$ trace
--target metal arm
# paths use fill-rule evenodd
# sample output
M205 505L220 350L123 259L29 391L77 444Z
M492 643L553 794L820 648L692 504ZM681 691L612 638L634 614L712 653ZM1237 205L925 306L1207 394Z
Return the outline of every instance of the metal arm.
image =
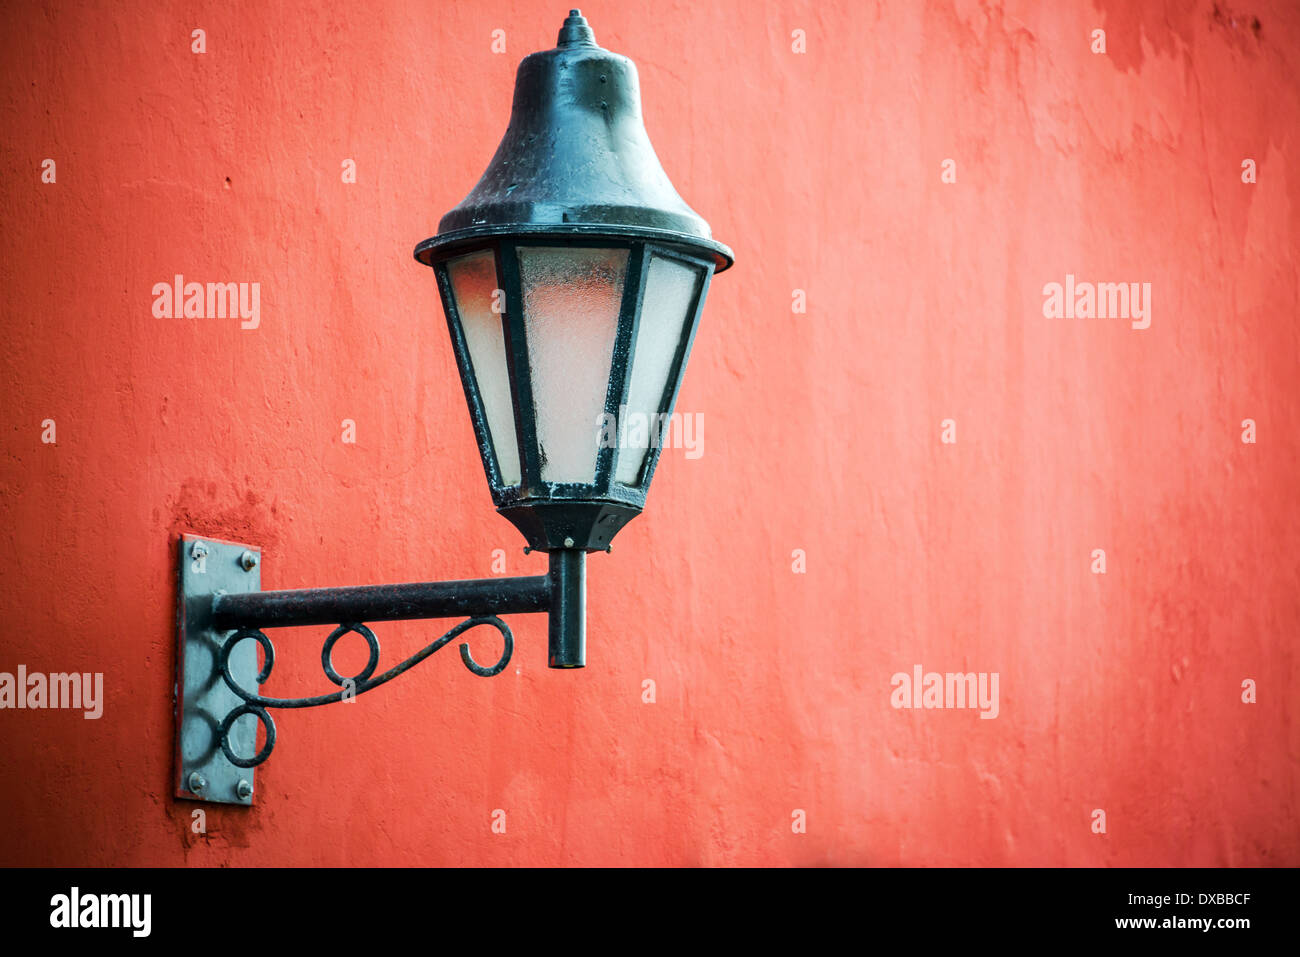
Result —
M551 580L557 563L552 558L552 576L540 576L351 587L303 589L219 595L213 599L213 622L217 628L277 627L470 616L489 614L535 613L549 610L551 599Z
M276 727L267 709L313 707L350 699L398 677L471 628L489 624L502 634L505 650L493 666L478 665L465 642L459 646L463 663L474 673L488 678L505 670L513 651L513 633L497 615L549 613L549 668L585 667L585 552L578 550L551 551L548 575L538 576L261 592L254 581L240 580L230 566L237 564L248 574L259 564L256 554L240 545L187 539L182 546L180 648L178 670L178 796L239 803L252 801L251 769L268 759L276 741ZM268 698L252 689L268 680L275 662L275 647L262 629L337 624L322 647L321 662L325 674L341 691L302 698ZM375 677L380 655L378 638L365 622L463 617L467 619L415 654ZM347 633L358 633L368 644L367 666L351 678L339 675L331 661L333 646ZM252 758L237 753L230 740L234 735L246 753L256 741L250 727L232 735L237 718L253 714L266 730L265 744ZM250 640L263 647L264 661L259 672ZM209 728L206 738L195 732L195 725ZM247 590L238 591L220 586L236 583Z

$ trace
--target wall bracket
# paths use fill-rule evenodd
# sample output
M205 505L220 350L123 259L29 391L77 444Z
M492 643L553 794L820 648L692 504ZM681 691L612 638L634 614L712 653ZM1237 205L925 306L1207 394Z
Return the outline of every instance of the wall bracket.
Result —
M179 613L176 696L176 797L245 805L253 803L253 769L269 757L276 743L276 726L268 709L299 709L331 704L367 692L405 673L469 629L482 624L497 628L505 642L501 658L490 666L479 665L464 642L458 647L464 665L477 676L490 677L503 672L513 653L513 632L496 614L549 613L549 667L572 668L585 666L585 552L566 549L550 553L550 569L546 576L261 592L259 552L250 546L184 534L180 542ZM337 623L324 642L321 654L322 671L341 690L311 697L271 698L257 693L275 666L275 648L265 630L270 628ZM378 638L364 621L462 617L466 619L415 654L377 676L380 653ZM370 650L365 667L356 675L344 677L333 668L332 651L338 639L351 632L361 635ZM262 749L255 749L258 723L266 731ZM257 647L263 652L259 671Z

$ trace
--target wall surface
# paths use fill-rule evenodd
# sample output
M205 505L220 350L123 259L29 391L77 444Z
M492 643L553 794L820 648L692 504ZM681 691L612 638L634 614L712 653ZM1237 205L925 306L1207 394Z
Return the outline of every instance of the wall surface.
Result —
M673 183L738 258L714 283L678 408L702 417L702 456L666 450L645 513L589 564L589 667L576 673L547 670L543 619L515 618L517 650L507 673L485 681L465 672L451 649L352 705L281 714L275 756L259 771L256 808L208 808L206 834L194 833L191 804L171 798L176 536L188 531L262 546L267 589L471 577L545 569L489 503L432 276L410 253L478 179L505 128L518 59L552 44L567 7L538 3L21 3L3 12L0 483L0 672L101 672L106 702L97 721L70 710L0 710L0 864L1300 865L1300 730L1295 719L1300 619L1300 337L1296 326L1300 220L1300 15L1292 3L889 2L592 4L584 9L601 44L638 62L649 134ZM260 282L260 322L155 317L152 288L179 273L191 280ZM999 675L999 712L893 707L893 676L915 667ZM1045 284L1076 281L1151 283L1145 319L1045 316ZM271 695L322 693L319 628L280 635ZM375 626L391 663L443 630L432 622ZM357 670L362 650L340 646L338 668ZM501 647L491 634L473 639L481 660Z

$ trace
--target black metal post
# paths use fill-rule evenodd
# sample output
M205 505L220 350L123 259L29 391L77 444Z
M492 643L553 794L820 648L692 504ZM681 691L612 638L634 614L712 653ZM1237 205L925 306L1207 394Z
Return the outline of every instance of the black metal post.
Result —
M283 590L214 596L212 612L213 626L219 629L282 627L364 622L546 612L550 607L555 588L549 575L508 578L348 587Z
M385 621L549 612L548 666L555 669L585 668L586 624L586 553L578 548L550 552L549 573L543 576L329 588L299 589L215 595L210 616L213 628L224 631L240 628L266 628Z
M586 607L585 552L577 549L550 551L549 581L551 592L550 600L548 665L552 668L563 669L585 667L585 633Z

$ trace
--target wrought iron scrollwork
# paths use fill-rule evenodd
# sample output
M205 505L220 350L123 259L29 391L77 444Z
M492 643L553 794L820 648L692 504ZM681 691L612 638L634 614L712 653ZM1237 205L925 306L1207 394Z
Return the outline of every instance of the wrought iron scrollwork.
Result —
M459 649L464 666L476 675L490 677L501 673L508 664L513 652L513 636L509 627L495 615L472 617L458 624L428 646L376 677L372 677L378 665L380 652L378 639L370 628L359 622L342 623L326 638L322 648L321 661L324 674L342 690L333 693L304 698L269 698L250 692L236 682L231 673L230 656L235 646L248 638L257 641L264 651L264 665L255 680L259 686L269 678L275 659L274 645L264 632L253 627L236 630L223 644L218 655L218 667L227 686L244 702L227 714L218 727L217 736L222 752L231 764L244 768L257 767L270 756L276 741L276 728L267 708L308 708L337 702L371 690L401 675L439 650L464 632L479 625L490 625L500 632L504 641L503 655L495 664L485 667L475 661L466 642L461 642ZM368 644L368 659L364 668L354 676L344 677L334 669L331 653L338 640L348 633L358 633ZM265 729L266 739L262 749L252 758L241 757L234 752L229 743L229 733L236 719L248 714L254 715Z

